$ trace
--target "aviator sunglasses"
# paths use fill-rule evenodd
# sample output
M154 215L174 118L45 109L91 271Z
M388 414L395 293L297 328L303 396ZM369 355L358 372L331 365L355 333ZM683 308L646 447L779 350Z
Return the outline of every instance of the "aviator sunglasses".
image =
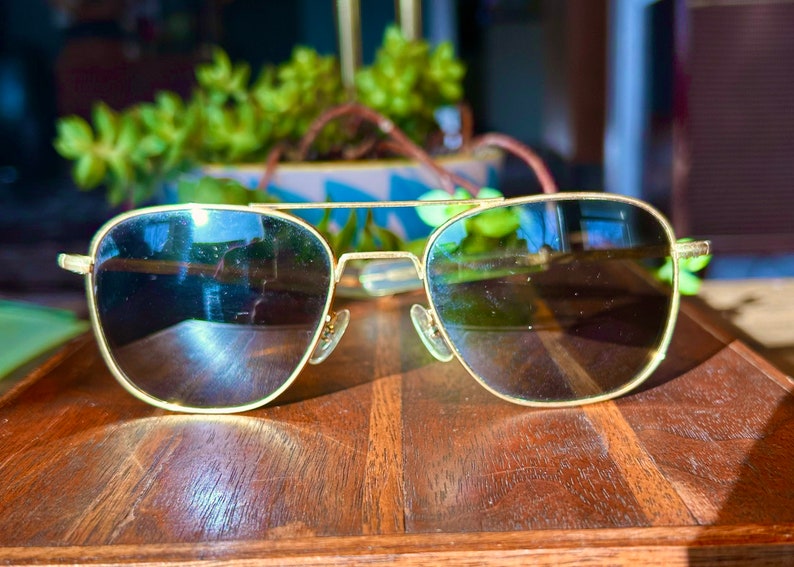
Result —
M602 193L566 193L514 198L363 203L261 204L247 206L181 205L139 209L110 220L94 237L88 255L61 254L59 265L85 276L92 324L104 361L124 388L139 399L167 410L203 413L229 413L249 410L271 402L287 389L306 364L319 364L329 356L348 327L349 311L332 311L333 297L346 268L353 260L364 266L358 275L363 290L378 295L404 288L407 276L425 290L427 305L414 304L409 313L420 339L438 361L457 360L487 390L509 402L530 406L570 406L605 400L625 394L643 382L660 363L670 342L679 305L678 260L710 253L708 241L676 242L670 223L650 205L632 198ZM407 251L354 252L335 257L326 239L294 209L318 208L428 207L458 205L462 210L429 235L421 258ZM672 282L666 285L652 278L650 269L672 260ZM496 219L507 229L489 238L476 229Z

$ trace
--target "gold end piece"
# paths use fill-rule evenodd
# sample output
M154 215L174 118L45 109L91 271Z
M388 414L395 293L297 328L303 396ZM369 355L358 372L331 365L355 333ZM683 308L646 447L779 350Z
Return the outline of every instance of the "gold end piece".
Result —
M93 264L90 256L71 254L62 254L64 253L58 255L58 265L63 269L82 275L88 274L91 270Z
M691 241L679 242L674 245L679 258L693 258L707 255L711 253L711 242L706 240L702 240L698 241Z

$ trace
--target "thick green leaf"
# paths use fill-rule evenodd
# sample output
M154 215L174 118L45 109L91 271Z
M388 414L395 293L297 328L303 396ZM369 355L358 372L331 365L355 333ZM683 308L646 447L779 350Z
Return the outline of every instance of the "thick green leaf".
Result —
M682 295L697 295L701 286L701 280L695 275L682 269L679 273L679 290Z
M710 262L712 258L712 255L704 255L689 258L685 258L680 261L680 267L685 270L692 272L697 272L705 268Z
M168 148L168 144L163 140L155 135L148 135L142 139L137 148L137 152L141 154L144 157L151 157L163 154Z
M107 190L106 197L110 205L115 207L120 205L129 197L127 187L119 183L112 183L108 185Z
M119 154L113 154L108 158L107 165L116 182L122 185L127 185L133 182L133 172L130 164L126 160L124 156Z
M666 283L671 284L673 276L673 265L672 260L668 258L666 262L656 271L656 276L658 280Z
M129 155L134 151L140 141L136 124L132 116L125 114L118 123L118 135L115 141L115 151Z
M102 181L106 172L106 165L103 159L91 153L84 155L77 160L74 167L73 175L76 182L81 189L91 189L97 187Z
M94 105L92 116L94 125L96 129L98 140L103 144L108 145L112 145L116 138L118 126L118 116L105 104L101 102Z
M701 279L692 272L697 270L689 270L685 264L688 259L679 260L679 290L682 295L697 295L701 286ZM671 258L669 258L661 267L656 270L655 275L658 280L671 286L673 275L673 263ZM708 256L706 262L697 262L701 269L706 265L712 256ZM693 258L698 260L701 258Z
M335 237L334 239L333 246L335 252L340 255L353 249L358 225L356 212L354 209L350 214L346 223Z
M57 136L55 142L55 147L59 154L68 159L76 159L80 157L91 150L94 144L94 139L93 132L90 125L82 118L78 116L69 116L59 120L56 127L57 131Z
M518 215L512 208L500 208L489 210L470 218L469 228L478 233L490 238L502 238L516 231L520 226L520 220Z
M419 258L423 256L427 242L427 238L420 238L413 240L409 241L402 244L401 249L407 252L411 252L412 253Z
M442 204L438 206L422 206L415 208L420 219L429 226L433 227L437 227L459 213L471 207L464 205L450 205L444 206ZM420 196L418 200L423 201L432 201L459 200L470 199L471 195L462 188L458 188L452 196L450 194L440 189L435 189L427 192Z
M175 116L183 111L183 105L181 97L175 93L168 91L161 91L157 94L155 99L158 107L167 114L171 116Z

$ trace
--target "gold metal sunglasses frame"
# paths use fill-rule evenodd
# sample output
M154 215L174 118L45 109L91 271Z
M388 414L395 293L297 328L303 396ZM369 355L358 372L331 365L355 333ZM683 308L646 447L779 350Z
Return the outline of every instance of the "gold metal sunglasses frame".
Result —
M456 357L464 368L487 390L498 397L519 405L545 407L566 407L598 402L621 396L634 389L652 374L663 359L670 343L679 308L679 260L710 254L709 241L677 242L670 224L664 216L649 204L634 198L606 193L571 192L536 195L526 197L428 201L419 200L399 201L303 203L259 203L246 206L214 205L167 205L134 210L111 219L94 235L88 255L59 254L58 265L62 268L85 276L87 297L91 322L103 358L117 381L131 394L140 400L160 408L172 411L213 414L243 412L262 406L275 399L289 387L307 363L317 364L323 361L335 347L345 330L349 316L347 310L330 313L335 293L349 263L356 261L391 262L402 260L402 265L392 270L387 267L378 274L380 288L371 295L383 295L423 286L430 308L414 305L411 309L411 317L420 338L433 356L444 362ZM671 256L673 269L670 306L662 337L646 366L632 379L616 390L579 399L560 401L532 401L510 396L493 389L469 366L443 326L438 321L426 277L426 265L433 243L446 227L467 217L496 208L541 203L590 200L615 202L632 205L649 213L663 228L669 243L669 250L659 256ZM304 355L295 369L279 388L261 400L233 407L188 407L158 399L137 387L116 363L100 323L94 287L94 268L99 245L109 231L125 220L150 213L196 209L255 212L295 223L313 234L324 248L329 258L332 271L329 290L321 321ZM336 258L328 243L315 227L289 211L312 209L360 209L429 207L433 206L464 206L468 208L449 219L430 234L421 259L411 252L397 250L345 253ZM406 274L406 261L414 266L414 274ZM409 282L412 275L419 279L420 286L412 286ZM552 251L555 260L569 253ZM599 250L572 254L599 254ZM540 261L552 261L541 256Z

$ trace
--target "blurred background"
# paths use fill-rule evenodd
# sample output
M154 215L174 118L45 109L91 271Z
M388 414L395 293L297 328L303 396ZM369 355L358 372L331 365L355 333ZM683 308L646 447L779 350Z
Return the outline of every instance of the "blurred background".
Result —
M655 204L671 218L679 234L712 239L716 255L707 277L725 278L794 276L794 68L794 2L780 0L436 0L423 2L423 35L433 43L449 39L467 65L466 98L473 108L476 131L502 131L530 144L546 159L562 190L603 190L637 196ZM71 182L67 163L52 150L55 117L67 114L88 115L94 101L102 99L115 109L152 97L157 90L168 89L187 95L194 84L193 67L209 56L209 45L221 45L234 60L248 60L254 67L287 59L296 44L310 45L327 54L337 51L333 0L3 0L0 9L0 292L57 294L82 288L82 280L55 267L58 251L84 252L96 228L119 211L108 208L101 190L80 193ZM386 25L396 19L394 0L361 0L363 61L371 61ZM501 187L510 195L536 190L529 170L509 161Z

